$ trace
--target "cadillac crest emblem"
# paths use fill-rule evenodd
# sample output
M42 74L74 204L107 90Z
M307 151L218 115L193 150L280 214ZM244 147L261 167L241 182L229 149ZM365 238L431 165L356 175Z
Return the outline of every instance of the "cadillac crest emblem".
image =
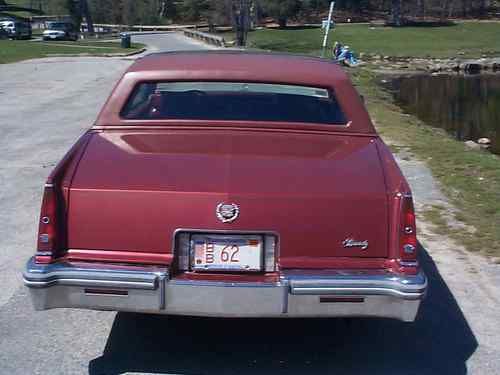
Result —
M216 210L216 215L219 220L224 223L229 223L234 221L238 218L240 209L238 205L234 203L226 203L222 202L217 205Z

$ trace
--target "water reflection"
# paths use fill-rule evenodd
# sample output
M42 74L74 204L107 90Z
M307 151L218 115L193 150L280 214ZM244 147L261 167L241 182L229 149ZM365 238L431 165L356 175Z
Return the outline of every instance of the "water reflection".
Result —
M392 79L387 84L402 107L410 113L414 114L430 125L437 126L445 129L462 141L471 140L477 141L480 137L486 137L492 140L491 151L500 154L500 74L462 75L436 75L420 74L422 75L403 76Z

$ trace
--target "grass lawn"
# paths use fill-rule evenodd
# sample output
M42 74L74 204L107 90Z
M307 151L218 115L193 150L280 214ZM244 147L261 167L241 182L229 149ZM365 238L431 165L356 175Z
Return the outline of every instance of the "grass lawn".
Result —
M62 54L73 55L82 54L101 55L113 53L129 53L134 51L143 47L143 44L133 44L131 49L122 49L118 42L66 42L44 42L22 41L0 40L0 64L5 63L10 63L28 59L44 57L55 54Z
M342 24L338 25L336 29L330 33L329 39L331 46L336 40L349 45L357 52L371 53L390 56L433 57L441 58L457 56L457 52L464 52L466 57L479 57L483 54L492 55L500 55L500 23L481 23L468 22L446 27L408 27L400 28L380 27L370 28L368 24L358 25L354 24L350 25ZM290 29L286 30L268 29L254 31L249 34L250 47L268 50L283 51L305 54L320 55L323 31L318 29Z
M394 150L401 148L408 150L419 159L425 161L441 185L445 193L457 209L450 221L445 218L450 215L446 208L438 205L429 207L423 215L438 228L439 233L447 234L458 240L470 250L494 257L500 262L500 158L488 152L467 150L462 142L457 141L441 129L428 126L413 116L403 113L401 109L392 102L392 98L375 83L373 74L369 70L362 69L353 73L353 79L361 92L365 95L367 107L382 137L386 137L395 143ZM469 226L476 228L476 232L465 230Z

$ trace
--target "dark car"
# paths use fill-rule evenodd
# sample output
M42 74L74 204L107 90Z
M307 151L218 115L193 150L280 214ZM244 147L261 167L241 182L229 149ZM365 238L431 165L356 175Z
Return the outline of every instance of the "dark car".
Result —
M43 33L43 40L47 41L50 40L71 40L76 41L78 38L78 32L74 24L70 22L48 22L46 29Z
M4 29L2 25L0 23L0 40L3 39L7 39L9 36L8 32Z

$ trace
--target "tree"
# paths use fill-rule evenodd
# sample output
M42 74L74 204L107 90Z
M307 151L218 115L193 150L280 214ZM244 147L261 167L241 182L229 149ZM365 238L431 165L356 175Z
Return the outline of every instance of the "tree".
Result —
M233 0L233 5L232 12L234 20L234 26L236 33L236 42L237 46L245 46L247 38L248 31L250 27L250 0Z
M28 12L34 14L44 14L41 10L30 8L20 6L11 4L9 4L4 0L0 0L0 13L2 13L8 16L10 16L15 18L17 16L9 13L3 13L6 12Z
M233 12L233 4L238 2L238 0L211 0L208 14L209 13L207 17L209 24L216 25L234 25Z
M275 19L278 23L281 29L282 28L286 27L288 19L297 15L300 10L301 6L301 2L298 0L262 0L261 3L264 10L267 14Z
M94 28L90 8L87 0L66 0L66 8L77 30L80 30L81 24L84 17L87 24L87 31L92 34L94 33Z
M81 0L4 0L0 0L0 11L9 12L14 16L27 6L50 15L60 15L71 14L77 23L83 18L92 20L98 23L123 24L149 24L162 23L165 19L183 22L195 22L206 21L213 25L233 25L236 32L236 14L233 9L233 5L239 9L241 0ZM487 16L489 10L499 9L500 1L486 0L336 0L335 9L350 12L341 16L348 16L353 13L363 13L368 16L373 15L377 17L382 13L388 14L389 23L396 25L402 25L404 16L410 14L417 17L438 17L447 18L454 13L464 17L477 16ZM330 0L246 0L250 6L250 21L259 19L261 15L274 17L281 27L285 27L289 18L296 17L305 22L320 22L327 12ZM87 3L88 13L83 2Z
M94 27L92 18L89 6L87 0L80 0L80 8L82 16L85 17L86 22L87 26L87 31L91 34L95 33L94 32Z
M182 8L182 14L185 20L192 21L198 21L203 13L209 10L209 4L207 0L184 0Z
M178 15L177 8L175 2L172 0L161 0L159 6L160 4L159 11L159 16L162 18L167 18L171 20L175 19Z
M391 16L392 20L391 20L393 25L398 27L402 25L401 9L402 7L402 0L392 0L391 11Z
M68 11L73 23L79 31L80 27L82 20L82 11L81 7L80 0L66 0L66 5L67 11Z
M138 17L137 6L137 1L135 0L122 0L123 2L122 15L123 23L130 26L135 24L139 21L137 15Z
M488 9L490 5L488 0L480 0L479 3L479 12L480 16L484 16L487 12L487 7Z
M415 15L418 17L425 17L425 9L426 3L425 5L425 0L417 0L416 3L415 11Z
M113 5L116 7L120 4L112 4L113 0L89 0L89 6L92 12L93 16L93 20L97 23L116 23L112 16L112 11Z
M450 17L451 13L451 7L452 3L451 0L443 0L441 4L441 9L440 20L443 21L446 17Z

